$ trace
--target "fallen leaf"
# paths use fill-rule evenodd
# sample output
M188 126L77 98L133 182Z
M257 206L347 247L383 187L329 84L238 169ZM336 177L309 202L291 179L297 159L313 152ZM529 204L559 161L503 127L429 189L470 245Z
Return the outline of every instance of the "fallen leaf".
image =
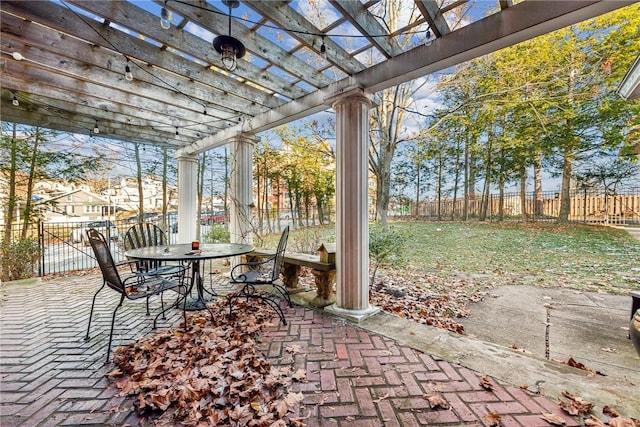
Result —
M551 413L545 413L541 414L541 416L544 420L553 425L564 425L566 424L563 418L558 415Z
M609 421L609 427L636 427L636 423L631 419L623 417L614 417L616 418L611 418Z
M602 410L603 414L607 415L613 418L618 417L620 417L620 414L614 409L608 406L604 406Z
M557 361L560 363L579 369L584 370L593 374L596 375L606 376L606 375L600 372L587 367L583 364L570 357L566 362L564 361Z
M493 411L489 411L483 418L487 423L490 427L496 427L500 426L500 424L501 416Z
M585 426L590 427L606 427L606 423L605 425L601 420L594 416L595 415L590 414L588 418L585 419Z
M495 387L489 378L490 377L484 376L480 378L482 379L481 380L480 385L484 388L491 391L495 390Z
M423 394L423 399L427 400L429 402L430 408L434 409L438 408L445 409L449 409L450 405L448 403L441 395L437 394L425 394L424 396Z
M562 391L562 396L570 400L567 402L561 400L557 403L563 410L571 415L577 415L586 414L590 412L593 407L593 403L585 401L581 398L573 395L567 391Z
M389 395L389 393L384 393L386 394L378 398L373 400L373 402L378 403L383 400L387 398Z
M273 314L268 307L258 304L251 304L240 298L235 300L234 315L229 316L229 303L223 299L208 306L215 321L211 321L211 315L193 314L187 318L188 330L184 331L182 327L159 331L132 344L117 348L114 360L116 367L109 375L122 396L129 396L139 414L145 416L152 411L157 414L157 426L194 425L252 425L282 427L287 425L277 421L298 408L303 397L302 393L286 393L296 376L300 382L307 378L303 370L293 373L289 367L272 367L255 340L259 333L270 324ZM290 424L303 427L304 423L299 420Z
M291 344L293 345L286 346L285 349L288 352L294 354L298 353L301 349L301 346L296 344Z

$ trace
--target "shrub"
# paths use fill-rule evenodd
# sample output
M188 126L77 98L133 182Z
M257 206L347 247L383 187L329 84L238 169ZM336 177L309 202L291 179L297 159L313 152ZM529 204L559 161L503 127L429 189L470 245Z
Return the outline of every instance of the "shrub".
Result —
M402 254L405 244L405 237L401 232L391 227L385 228L376 224L369 227L369 255L371 263L371 284L374 285L375 276L378 268L382 265L389 265L393 264L398 265L404 263Z
M290 235L288 247L292 249L290 251L311 254L315 254L322 243L329 243L335 240L335 235L328 235L327 227L320 226L318 227L312 227L300 228Z
M5 281L9 281L30 278L36 276L38 263L41 256L40 248L36 239L30 238L10 243L1 248L2 256L0 262L0 280Z
M213 224L208 231L205 236L206 241L214 243L226 243L230 242L230 233L225 225Z

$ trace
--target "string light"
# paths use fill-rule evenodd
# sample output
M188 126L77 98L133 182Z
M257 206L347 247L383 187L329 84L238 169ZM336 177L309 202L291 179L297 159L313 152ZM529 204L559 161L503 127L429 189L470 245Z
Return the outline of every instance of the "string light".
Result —
M127 56L127 63L125 67L125 79L128 81L133 81L133 75L131 71L131 69L129 65L129 59Z
M20 106L19 101L15 93L13 93L13 97L12 104L15 106Z
M171 26L171 18L170 13L166 8L166 0L165 0L164 5L164 6L161 11L161 16L160 23L162 28L165 29L169 29Z
M322 56L325 60L327 59L327 55L326 48L324 41L325 37L326 36L322 35L322 43L320 48L320 52Z
M94 130L93 128L93 133L95 134L99 134L100 131L98 125L98 120L96 120Z
M433 42L432 38L431 40L432 32L431 34L431 29L427 29L426 34L425 33L426 37L425 45L430 46Z
M175 127L175 135L179 135L178 127Z

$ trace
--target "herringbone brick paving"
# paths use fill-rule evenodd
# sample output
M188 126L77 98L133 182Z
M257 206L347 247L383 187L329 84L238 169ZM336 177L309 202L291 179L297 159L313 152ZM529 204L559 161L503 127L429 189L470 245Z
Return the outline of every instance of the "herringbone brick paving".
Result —
M494 390L488 390L480 385L481 374L418 351L344 321L304 307L286 308L288 324L270 327L260 340L260 348L274 365L292 366L306 370L308 382L294 384L294 391L303 393L305 397L298 414L307 426L377 427L439 425L489 425L483 417L490 411L500 414L502 426L548 426L540 417L541 412L552 412L563 416L568 425L578 425L574 419L563 414L554 402L543 396L531 394L515 386L499 384L493 380ZM131 401L121 397L105 377L113 366L104 364L111 314L119 299L114 292L103 290L98 297L90 341L84 341L91 298L102 282L98 275L64 277L36 284L3 286L0 307L0 426L145 425L136 415ZM146 317L144 303L126 303L118 312L113 347L131 342L141 335L151 333L153 317ZM439 393L452 406L449 410L431 409L424 395ZM167 321L160 321L159 327L168 327L180 321L180 313L176 310ZM157 310L159 303L151 306Z

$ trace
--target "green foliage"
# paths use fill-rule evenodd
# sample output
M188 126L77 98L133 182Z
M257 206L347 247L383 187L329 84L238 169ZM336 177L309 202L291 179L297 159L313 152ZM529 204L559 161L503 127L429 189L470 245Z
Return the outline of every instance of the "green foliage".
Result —
M205 235L206 242L221 243L226 243L230 242L230 235L229 231L225 225L217 224L213 224Z
M317 249L324 243L332 243L335 239L335 235L331 236L327 235L327 227L306 227L300 229L295 233L290 235L288 247L289 247L291 251L310 254L317 254Z
M369 233L369 256L372 263L371 282L373 285L377 269L383 265L399 265L404 263L403 255L406 242L406 238L404 234L393 226L385 227L375 224L370 226Z
M10 281L34 277L38 273L35 270L41 255L40 248L36 239L30 238L6 244L1 248L2 257L0 261L0 280L5 281Z

